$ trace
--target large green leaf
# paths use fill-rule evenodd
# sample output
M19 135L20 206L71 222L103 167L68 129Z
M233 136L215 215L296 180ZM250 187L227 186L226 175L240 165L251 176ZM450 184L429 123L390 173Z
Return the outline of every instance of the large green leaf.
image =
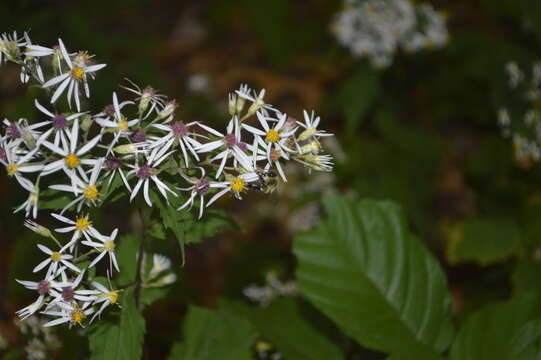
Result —
M535 294L522 294L505 303L499 303L491 305L471 315L465 322L461 328L451 349L450 356L450 360L462 360L466 359L485 360L513 360L517 359L511 354L511 340L516 332L529 320L535 317L540 313L539 306L539 297Z
M141 358L145 331L145 320L136 308L132 288L124 292L121 303L122 309L119 321L113 322L104 320L99 322L95 329L91 333L89 338L91 353L92 351L91 360L136 360Z
M438 263L421 242L408 232L404 217L399 207L391 202L369 201L353 202L341 197L331 197L324 200L327 216L315 230L302 234L295 239L294 250L299 262L297 273L301 291L315 306L332 319L350 336L365 346L382 351L401 354L423 353L428 355L445 350L452 339L453 329L450 317L451 299L447 289L445 277Z
M511 347L510 354L512 359L519 360L541 360L541 319L537 319L529 322L524 325L517 330L511 341Z
M506 219L474 219L461 224L452 232L453 236L451 237L447 251L448 259L453 263L472 261L485 265L502 260L514 253L521 246L521 233L518 224L512 220Z
M225 304L234 308L236 312L246 316L261 335L275 346L286 359L305 360L314 360L343 359L344 356L338 346L332 342L311 326L311 324L301 315L300 308L295 299L291 298L281 298L272 303L270 306L263 308L257 308L237 303Z
M183 325L183 331L184 337L183 342L175 344L168 359L173 360L213 360L217 359L224 360L246 360L251 359L251 347L254 339L254 335L248 321L229 312L223 310L215 311L195 306L191 306Z
M137 255L139 244L139 236L132 234L119 237L118 246L115 252L119 267L121 271L115 276L115 280L120 287L131 283L135 280L136 271Z

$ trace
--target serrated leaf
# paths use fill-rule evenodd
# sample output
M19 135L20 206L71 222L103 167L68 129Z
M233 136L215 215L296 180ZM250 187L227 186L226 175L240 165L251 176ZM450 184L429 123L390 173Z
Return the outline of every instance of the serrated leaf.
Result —
M183 325L183 330L184 338L182 342L175 344L168 358L170 360L246 360L251 359L251 353L250 349L254 339L254 335L247 320L230 313L223 310L216 311L195 306L191 306L189 310Z
M512 220L506 219L472 219L462 224L453 232L454 236L449 240L447 251L447 257L451 263L470 262L476 262L485 265L500 261L506 258L515 252L521 246L521 233L518 224Z
M367 200L359 202L353 202L341 197L328 197L324 202L327 216L315 230L297 236L294 242L294 252L298 259L297 276L301 291L315 306L338 324L344 332L366 347L391 353L406 354L412 352L441 352L447 348L453 336L453 328L450 317L451 298L448 292L445 277L438 263L421 242L408 231L401 209L392 202Z
M120 318L117 322L101 321L91 333L89 338L91 354L91 360L136 360L141 358L142 354L142 349L145 331L145 320L138 311L135 305L132 288L124 292L121 303L122 307Z
M536 319L525 324L516 331L511 341L511 346L510 355L513 360L541 360L541 319Z
M449 360L462 360L466 359L485 360L512 360L516 359L511 355L511 339L517 330L523 326L527 321L534 318L540 313L539 306L539 297L535 294L525 294L513 298L507 302L493 304L471 315L465 322L461 328L454 342L450 352Z
M264 338L272 343L286 359L305 360L314 360L343 359L344 356L337 345L333 343L311 326L311 324L301 315L299 306L294 298L281 298L272 303L270 306L263 308L257 308L238 303L231 303L226 305L235 309L236 312L246 316L251 323Z

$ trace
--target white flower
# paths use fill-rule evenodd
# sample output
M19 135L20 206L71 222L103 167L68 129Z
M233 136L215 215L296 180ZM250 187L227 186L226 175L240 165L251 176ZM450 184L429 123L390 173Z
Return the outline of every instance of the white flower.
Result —
M258 95L255 90L251 90L247 85L241 86L240 89L235 91L239 98L253 102L248 109L246 115L242 118L246 118L253 115L258 111L260 111L267 115L267 110L275 111L271 105L265 103L263 99L266 93L266 89L262 89ZM241 111L238 109L239 113Z
M23 141L27 148L31 150L37 148L36 139L38 139L42 132L35 130L45 124L42 122L29 125L27 119L22 118L15 122L11 122L4 118L3 123L6 127L6 137L13 139L9 144L15 147L20 145Z
M66 274L62 271L61 276L62 278L60 282L53 282L49 292L53 299L47 304L47 309L61 302L68 303L75 301L88 302L92 302L95 298L88 291L83 289L77 290L77 289L81 283L84 274L84 270L72 281L68 281Z
M222 196L228 192L233 194L237 199L241 199L241 193L245 192L248 188L247 184L258 180L259 176L251 166L249 169L244 169L246 172L233 177L229 180L222 182L211 183L210 186L212 188L220 188L222 189L211 198L207 203L206 207L210 206L214 202Z
M317 138L322 137L333 136L334 135L323 130L318 130L317 128L320 122L320 116L316 117L313 110L310 116L305 109L303 113L305 121L304 123L297 121L297 124L305 129L298 137L298 141L304 141L312 137L316 137Z
M59 274L50 273L46 275L44 279L38 282L15 280L26 288L30 290L35 290L38 294L38 299L28 306L22 309L17 311L16 314L23 320L36 312L41 308L44 303L45 298L49 293L52 287L54 278Z
M105 237L97 239L101 242L97 242L89 240L82 241L82 244L92 247L101 253L90 263L89 268L92 267L107 254L109 255L109 268L111 272L113 264L117 271L120 271L118 265L114 251L116 247L115 240L119 229L115 229L109 237Z
M275 165L283 180L287 181L279 160L282 158L289 160L288 152L296 152L288 147L287 147L286 143L291 136L295 134L297 127L290 128L285 126L288 118L286 114L281 114L276 125L271 127L269 123L271 121L275 121L275 119L265 117L265 116L258 111L257 116L259 121L264 130L261 130L246 124L241 125L254 135L255 139L261 146L265 150L268 160Z
M43 141L48 139L52 132L56 133L52 144L58 147L60 143L60 139L63 138L64 142L67 142L66 138L69 138L71 135L68 127L70 121L74 120L80 117L84 113L77 113L67 116L63 114L53 113L48 110L39 103L36 98L35 103L36 108L51 119L46 121L38 123L42 126L47 125L52 126L42 134L39 137L37 141L37 146L40 146Z
M86 302L81 306L76 303L69 303L57 302L54 309L41 312L41 314L59 317L56 319L48 322L43 325L45 327L49 327L54 326L65 323L69 323L70 328L74 325L78 325L82 326L82 322L86 317L94 312L94 310L92 307L88 308L91 303Z
M189 167L189 158L187 150L192 154L197 161L199 161L199 157L194 149L201 147L201 144L196 140L190 137L190 135L195 136L196 134L190 134L188 128L198 123L197 122L193 122L186 124L180 121L175 121L169 125L165 125L172 120L172 116L163 124L153 124L152 127L166 132L167 134L154 141L149 144L149 149L160 148L155 157L159 157L169 150L173 146L177 144L180 146L184 159L185 165Z
M79 178L75 177L74 182L71 186L65 185L52 185L48 188L69 192L73 192L77 197L63 208L60 214L62 214L68 209L77 204L77 212L80 212L83 204L90 206L94 206L99 199L98 198L100 194L99 189L98 177L103 165L103 159L98 159L95 163L90 176L87 182L82 182Z
M30 192L28 198L18 207L14 210L14 214L24 209L25 211L25 217L29 217L30 213L34 219L37 217L37 212L39 208L39 189L36 184L35 186L34 184L34 190Z
M72 238L66 246L70 246L70 251L72 251L75 244L81 237L83 235L87 241L92 241L92 239L96 239L105 241L109 238L101 234L92 226L92 222L88 219L88 215L79 215L75 221L69 219L59 214L52 213L50 214L58 220L71 226L60 228L56 228L55 231L60 233L64 233L73 232Z
M119 290L111 290L106 287L98 282L94 281L92 284L95 289L91 291L95 294L94 304L102 304L97 312L93 316L90 322L92 322L95 318L100 316L105 309L107 307L111 305L118 304Z
M216 174L216 179L220 176L226 164L228 158L231 154L234 159L234 166L236 167L238 161L243 167L250 168L250 160L246 154L244 149L248 148L246 144L241 142L239 122L237 116L233 116L227 126L225 135L203 124L197 124L210 133L221 138L221 139L204 144L194 150L200 153L210 152L223 146L225 149L208 161L222 160Z
M41 171L44 167L41 163L29 163L37 152L37 149L29 152L21 157L17 156L15 147L9 147L5 152L6 160L0 159L0 163L6 167L6 170L9 177L15 177L15 178L23 188L30 192L34 192L35 186L32 182L21 175L21 173L29 173Z
M62 93L68 88L68 102L71 108L72 97L74 98L77 109L80 112L79 84L83 85L86 97L89 98L90 94L88 82L88 77L93 78L95 72L105 67L107 64L87 65L87 60L88 56L81 55L78 60L77 56L73 63L61 39L59 39L59 43L60 49L65 61L69 67L68 71L46 82L43 86L45 88L60 84L55 91L51 99L51 103L55 103Z
M42 140L42 144L54 153L63 157L46 165L43 169L42 176L50 174L62 169L70 178L72 182L72 185L80 181L78 175L85 181L88 182L89 180L86 172L82 169L81 165L95 165L98 160L92 159L83 159L81 157L93 149L100 140L101 135L98 135L82 146L78 148L79 134L79 119L75 119L71 131L68 136L69 144L61 137L61 142L62 148L46 140Z
M35 70L37 79L40 83L44 83L44 78L42 70L38 59L30 56L29 57L25 50L25 57L23 63L26 65L21 67L20 79L22 83L26 83L30 80L29 68ZM30 46L32 46L31 41L27 33L25 31L24 35L25 43L26 50Z
M167 192L170 192L174 196L178 196L169 187L158 178L159 170L157 168L162 162L166 160L173 151L165 154L160 157L157 157L157 149L154 149L143 164L136 163L132 170L128 171L128 176L134 173L138 180L132 192L131 191L130 202L134 199L142 186L143 188L143 195L147 204L151 207L152 205L149 194L149 185L151 180L155 183L158 190L167 201Z
M59 74L62 72L62 67L61 65L63 57L62 53L59 46L57 45L52 48L50 48L38 45L28 44L26 47L24 54L28 57L37 58L50 56L54 56L52 62L53 66L57 68Z
M59 251L54 251L54 252L45 246L40 244L36 244L38 248L47 255L49 255L47 259L44 260L35 267L34 266L33 272L35 273L43 269L48 265L47 275L54 274L57 270L60 263L64 265L70 269L76 272L80 272L82 271L69 261L74 256L67 254L63 254L67 248L67 246L62 247Z
M123 163L123 159L112 155L106 157L105 162L105 168L109 173L109 180L106 182L109 187L114 177L118 172L125 186L130 192L132 191L131 187L128 182L125 174L124 173L124 169L122 169Z
M105 111L101 114L96 115L95 121L104 128L107 128L115 132L114 138L108 148L107 154L109 154L121 136L128 137L131 127L132 127L139 123L140 119L128 120L122 115L121 111L124 106L134 103L130 101L125 101L119 104L116 92L113 92L113 100L112 109L108 106ZM99 116L104 114L104 118Z
M4 64L7 60L14 61L18 61L20 58L20 47L26 46L26 39L23 37L19 38L15 30L12 35L7 33L0 34L0 65Z
M210 182L205 179L205 170L201 167L196 167L201 171L201 175L199 179L194 179L188 176L181 171L180 174L184 179L193 185L187 188L177 188L178 190L185 191L191 191L190 197L188 199L182 206L177 209L179 211L186 208L190 209L193 205L195 198L199 195L200 202L199 215L198 219L202 218L204 207L204 196L210 188Z

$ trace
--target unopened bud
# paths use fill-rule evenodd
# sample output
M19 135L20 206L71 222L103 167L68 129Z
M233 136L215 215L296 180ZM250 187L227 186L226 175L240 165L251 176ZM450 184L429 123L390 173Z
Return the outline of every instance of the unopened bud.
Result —
M168 117L174 112L178 105L177 104L175 100L171 100L173 101L167 102L165 106L158 114L156 120L160 120L164 119Z
M40 235L44 237L53 237L51 231L47 228L31 220L26 220L24 224L27 228Z
M91 115L86 114L81 116L81 128L84 132L88 132L94 121Z

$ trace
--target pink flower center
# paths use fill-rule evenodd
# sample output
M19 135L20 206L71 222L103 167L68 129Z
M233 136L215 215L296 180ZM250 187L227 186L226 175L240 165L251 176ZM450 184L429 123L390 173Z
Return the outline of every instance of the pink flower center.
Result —
M248 148L246 143L240 142L239 141L238 146L243 152L246 152Z
M115 113L115 110L113 104L106 106L104 110L105 114L110 117L114 117Z
M67 121L66 117L60 114L56 114L52 119L52 124L55 129L59 130L63 129L67 127Z
M48 293L49 291L49 282L46 281L46 280L42 280L38 283L37 290L38 294L40 295L44 295Z
M136 174L139 179L145 180L152 176L152 169L154 169L147 164L143 164L145 165L140 166Z
M75 294L73 288L71 287L64 287L61 294L63 299L66 301L69 301L73 299Z
M118 158L111 156L110 156L106 158L106 165L109 170L113 170L119 168L120 164L120 160Z
M174 122L171 126L172 131L175 136L178 137L182 137L188 134L188 130L184 123L182 122Z
M225 143L228 147L232 147L236 145L237 145L237 141L235 135L233 134L228 134L224 136L224 139Z
M21 137L21 133L17 125L13 123L12 123L8 126L7 131L7 133L10 137L15 138L19 138Z
M142 142L146 140L146 133L144 129L141 128L131 134L131 139L134 143L138 143Z
M4 161L8 161L7 160L6 152L4 148L0 148L0 159Z
M205 179L199 179L195 186L197 193L201 195L207 192L210 186L208 181Z

